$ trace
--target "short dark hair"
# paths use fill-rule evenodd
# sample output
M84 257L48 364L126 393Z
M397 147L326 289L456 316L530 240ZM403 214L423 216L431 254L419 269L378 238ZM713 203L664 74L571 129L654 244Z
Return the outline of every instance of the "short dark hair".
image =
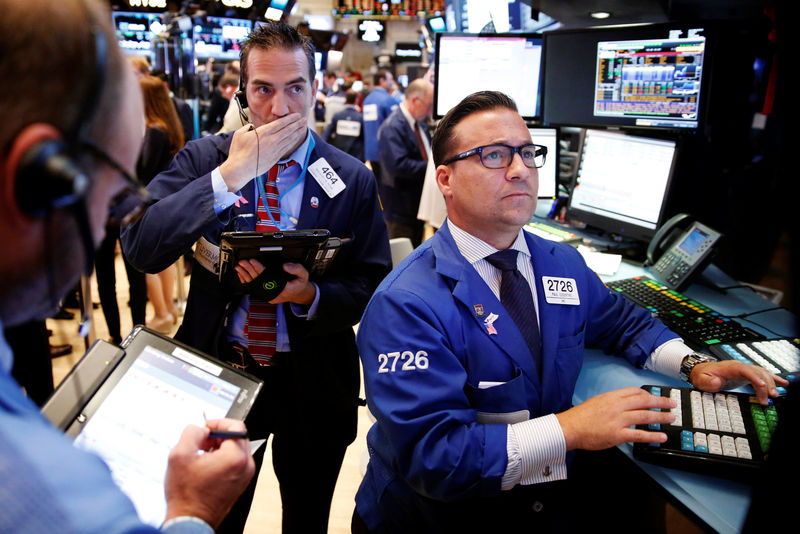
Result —
M309 83L313 85L316 73L314 57L315 53L314 45L308 37L300 35L295 28L283 22L275 21L264 23L250 33L248 37L241 45L240 62L241 86L245 87L248 79L248 66L247 62L250 51L255 48L267 51L276 48L288 50L302 49L307 59L309 71Z
M432 138L432 150L434 163L438 166L449 157L448 150L454 136L454 128L468 116L478 112L486 111L497 108L505 108L517 112L517 107L514 101L503 93L496 91L480 91L467 96L444 116L437 126Z
M388 69L379 69L373 76L373 84L374 86L378 86L383 79L385 79L390 72Z
M358 93L352 89L347 89L345 93L345 103L349 105L351 104L355 104L357 99Z

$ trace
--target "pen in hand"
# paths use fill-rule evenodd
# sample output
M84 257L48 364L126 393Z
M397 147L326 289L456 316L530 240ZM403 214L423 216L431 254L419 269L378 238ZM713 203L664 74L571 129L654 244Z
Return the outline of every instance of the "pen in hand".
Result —
M209 439L249 439L247 431L234 431L215 429L209 429ZM204 409L202 413L204 421L208 421Z
M237 431L215 430L209 430L209 439L249 439L247 431Z

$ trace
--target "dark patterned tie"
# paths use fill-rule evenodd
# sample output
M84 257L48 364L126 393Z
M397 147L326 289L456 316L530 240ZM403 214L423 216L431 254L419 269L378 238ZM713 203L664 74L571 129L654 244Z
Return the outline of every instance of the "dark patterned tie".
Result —
M517 259L518 251L513 249L507 249L494 253L485 259L502 272L500 292L500 301L508 312L522 334L529 348L538 372L541 374L542 362L540 333L530 285L522 275L517 268Z

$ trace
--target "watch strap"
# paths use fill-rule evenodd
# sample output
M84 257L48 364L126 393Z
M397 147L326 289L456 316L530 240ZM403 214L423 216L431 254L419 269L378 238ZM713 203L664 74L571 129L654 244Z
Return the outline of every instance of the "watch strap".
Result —
M715 358L705 355L697 353L691 353L684 358L680 368L680 378L686 382L690 382L689 378L692 371L696 365L706 362L713 362L717 361Z

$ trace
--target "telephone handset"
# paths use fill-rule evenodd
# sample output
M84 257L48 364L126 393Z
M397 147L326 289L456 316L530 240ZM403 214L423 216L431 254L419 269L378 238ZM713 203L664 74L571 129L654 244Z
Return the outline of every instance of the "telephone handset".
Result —
M241 88L233 94L236 100L239 113L241 119L243 124L246 124L250 122L249 116L245 110L249 107L248 106L246 95L244 88Z
M677 291L683 290L695 275L701 273L709 262L715 247L722 236L722 234L701 223L694 221L686 214L678 214L667 221L655 234L648 247L646 264L657 279L671 288Z

